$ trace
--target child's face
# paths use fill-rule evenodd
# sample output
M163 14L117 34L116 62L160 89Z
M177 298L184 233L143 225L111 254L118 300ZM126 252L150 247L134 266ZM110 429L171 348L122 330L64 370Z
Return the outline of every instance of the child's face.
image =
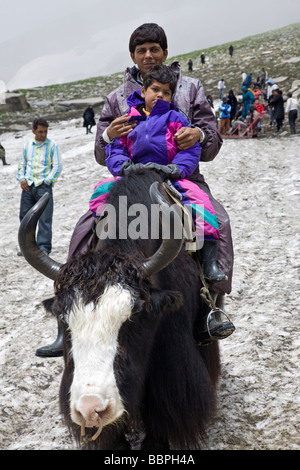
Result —
M150 112L152 109L157 100L157 99L161 99L170 103L171 103L172 97L172 93L170 89L169 84L163 84L154 80L152 84L145 90L143 86L141 92L141 96L145 99L145 103L146 111Z

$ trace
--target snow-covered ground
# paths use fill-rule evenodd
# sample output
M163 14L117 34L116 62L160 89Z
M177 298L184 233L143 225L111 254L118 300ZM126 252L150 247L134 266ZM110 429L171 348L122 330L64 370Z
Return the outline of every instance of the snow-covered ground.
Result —
M300 167L299 151L300 137L296 137L243 140L226 140L218 157L213 162L201 164L201 170L214 195L228 210L231 220L235 251L235 267L232 293L226 298L227 310L236 327L236 333L221 343L222 363L222 375L219 386L219 407L216 422L211 428L208 448L224 450L257 449L300 449L300 394L299 279L299 225ZM58 404L59 385L63 367L63 358L43 359L35 356L36 349L52 342L56 337L56 321L45 315L40 302L53 294L53 283L32 269L23 258L17 256L18 247L17 238L19 223L18 216L21 190L16 180L17 167L25 138L32 133L30 129L26 132L2 134L1 138L10 166L0 166L0 198L1 202L0 245L0 273L1 279L0 320L0 446L2 450L74 449L75 445L61 421ZM95 162L93 153L94 135L86 135L80 119L58 123L50 127L49 134L60 146L63 157L64 170L54 189L53 258L64 263L66 259L69 241L76 221L88 209L88 202L94 186L108 171Z

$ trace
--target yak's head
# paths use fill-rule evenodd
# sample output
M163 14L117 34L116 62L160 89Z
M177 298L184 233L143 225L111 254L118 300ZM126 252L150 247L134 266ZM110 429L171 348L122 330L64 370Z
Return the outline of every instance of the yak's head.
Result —
M22 221L19 233L19 241L21 249L28 262L38 270L55 281L55 297L52 303L51 310L64 325L65 335L65 362L70 388L64 392L69 399L70 414L73 422L82 427L98 427L97 436L103 427L119 419L127 410L133 417L143 391L149 355L161 315L179 308L182 301L180 294L169 291L161 291L155 287L156 273L167 267L178 254L181 249L183 240L172 237L164 239L153 255L145 259L141 253L126 253L115 250L106 251L97 247L96 250L74 258L64 265L59 264L39 250L35 240L35 230L39 216L47 203L46 197L41 199ZM157 201L163 210L168 211L169 207L158 194ZM174 225L181 224L180 216ZM171 216L176 218L176 212L172 212Z
M64 354L70 380L70 410L72 421L82 427L97 427L99 432L102 427L115 421L126 412L137 419L136 415L143 392L149 356L161 316L179 308L182 302L181 296L177 292L164 291L154 288L150 280L144 278L140 260L134 257L116 253L107 253L91 252L72 260L62 267L55 283L55 296L52 307L52 311L64 325L66 342Z

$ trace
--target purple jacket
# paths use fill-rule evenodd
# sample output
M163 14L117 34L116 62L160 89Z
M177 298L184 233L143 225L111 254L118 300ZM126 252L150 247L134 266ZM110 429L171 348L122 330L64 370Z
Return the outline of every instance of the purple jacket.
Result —
M106 163L110 172L115 176L120 175L120 170L124 162L131 160L135 163L143 163L154 162L162 165L175 164L178 166L181 178L188 178L198 166L200 158L201 148L198 142L192 147L186 150L179 150L175 141L174 135L180 128L189 126L189 123L183 114L178 111L174 105L160 99L155 104L149 116L141 115L137 108L139 105L144 104L144 100L141 96L140 91L136 91L130 95L127 101L130 108L129 115L138 118L138 125L126 136L116 139L110 144L106 146Z
M205 95L203 86L199 80L189 77L181 75L180 66L177 61L170 65L173 71L177 74L178 78L177 86L174 98L174 102L180 111L182 111L188 118L192 125L200 127L204 131L206 136L201 145L202 149L201 154L201 161L212 161L218 153L222 145L222 139L218 131L215 117L207 100ZM123 84L121 85L107 96L97 127L97 131L95 143L95 155L96 161L100 164L105 165L105 146L108 144L103 140L102 135L104 131L114 119L125 114L128 110L127 99L134 91L139 89L143 86L135 80L135 75L136 69L133 67L126 70L124 76Z

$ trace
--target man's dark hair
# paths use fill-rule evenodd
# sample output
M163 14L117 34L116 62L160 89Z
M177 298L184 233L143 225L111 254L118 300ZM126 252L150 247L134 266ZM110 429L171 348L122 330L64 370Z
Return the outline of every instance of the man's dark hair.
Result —
M155 81L164 84L168 83L173 96L175 91L177 83L177 79L175 74L168 66L164 65L156 65L148 71L145 75L143 79L143 83L145 90Z
M34 118L33 125L33 129L35 130L37 129L39 125L45 127L49 128L47 127L49 127L48 121L47 123L46 119L42 118L36 118L35 120Z
M129 41L129 51L134 54L136 46L141 45L147 42L154 43L158 43L164 51L168 49L168 47L166 35L162 27L154 23L145 23L137 28L132 34Z

